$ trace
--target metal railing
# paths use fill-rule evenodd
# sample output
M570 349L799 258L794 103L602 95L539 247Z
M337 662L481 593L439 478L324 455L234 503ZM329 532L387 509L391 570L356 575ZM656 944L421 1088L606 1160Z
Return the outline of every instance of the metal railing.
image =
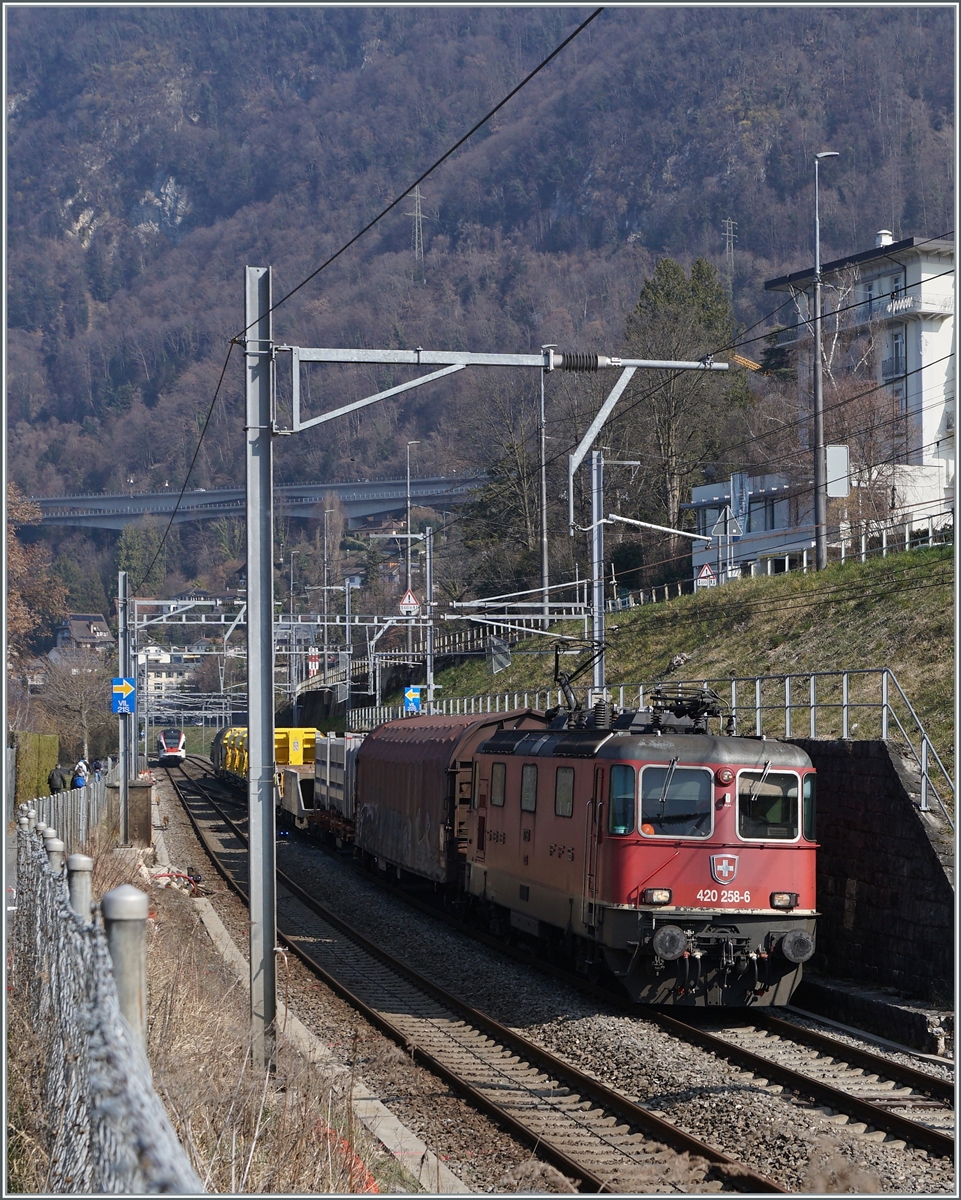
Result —
M695 680L667 679L667 688L709 686L727 703L742 736L807 737L814 739L896 739L904 745L920 772L919 811L930 812L932 797L952 829L954 825L946 797L953 803L954 782L894 673L887 668L831 672L818 672ZM527 707L544 710L565 703L559 688L434 699L431 712L441 715L478 715ZM354 709L350 714L350 729L368 732L380 723L406 715L400 706ZM608 688L609 695L621 709L642 709L653 685L624 684Z
M122 1013L107 934L89 913L74 912L62 864L63 846L60 840L45 847L25 816L18 832L16 914L7 976L13 1004L20 998L46 1064L42 1100L51 1130L45 1192L84 1194L201 1194L204 1190L175 1134L162 1103L153 1088L151 1072L140 1040Z

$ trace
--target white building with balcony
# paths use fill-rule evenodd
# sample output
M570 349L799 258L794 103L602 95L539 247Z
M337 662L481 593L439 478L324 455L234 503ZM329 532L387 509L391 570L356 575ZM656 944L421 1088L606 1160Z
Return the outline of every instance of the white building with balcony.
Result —
M857 344L856 356L868 363L868 372L891 400L886 461L871 465L881 468L891 489L890 523L899 524L907 518L939 517L954 510L954 306L955 286L953 238L895 240L889 231L881 230L873 249L822 264L822 350L826 372L841 378L851 365L844 362L844 348ZM778 334L778 345L795 347L800 396L813 397L813 343L810 306L814 274L813 266L766 282L765 289L794 296L794 321ZM852 471L866 467L852 456ZM858 384L868 381L859 373Z
M954 241L947 239L895 239L888 231L880 231L873 249L822 265L822 344L828 372L848 385L848 393L877 396L874 417L887 445L879 460L858 462L857 447L851 446L848 496L828 504L828 538L830 555L856 556L864 549L909 544L953 524L955 474L954 451ZM692 558L695 583L701 587L742 575L798 568L814 564L813 449L805 444L802 434L797 468L789 475L738 476L693 488L691 502L682 507L694 512L697 532L713 541L695 544ZM812 267L765 282L765 290L788 293L794 300L793 320L777 333L777 345L796 351L801 416L806 402L813 407ZM829 451L828 496L844 493L838 476ZM858 360L861 368L847 381L844 374Z

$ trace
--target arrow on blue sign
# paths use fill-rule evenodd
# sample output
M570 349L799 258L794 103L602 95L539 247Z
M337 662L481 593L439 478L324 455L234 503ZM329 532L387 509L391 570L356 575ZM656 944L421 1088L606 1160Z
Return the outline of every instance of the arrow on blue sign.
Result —
M130 714L136 712L136 685L135 680L122 677L112 679L112 701L111 710L113 714Z
M419 713L421 709L421 696L419 687L408 687L404 693L404 709L405 713Z

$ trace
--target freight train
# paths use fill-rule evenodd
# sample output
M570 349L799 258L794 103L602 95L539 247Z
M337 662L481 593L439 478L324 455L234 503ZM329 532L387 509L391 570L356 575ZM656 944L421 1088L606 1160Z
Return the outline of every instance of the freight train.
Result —
M159 765L163 766L183 762L186 755L186 740L184 731L180 729L168 728L161 731L158 737L157 752Z
M690 1006L774 1005L787 1003L815 949L815 772L803 750L778 740L737 736L730 719L725 733L710 731L711 720L721 716L717 697L705 690L670 696L658 691L645 711L618 713L605 703L586 714L525 709L471 716L420 716L389 721L369 734L314 738L313 771L306 762L285 765L277 802L283 819L346 847L396 881L426 883L484 928L507 939L528 941L591 978L613 976L637 1003Z

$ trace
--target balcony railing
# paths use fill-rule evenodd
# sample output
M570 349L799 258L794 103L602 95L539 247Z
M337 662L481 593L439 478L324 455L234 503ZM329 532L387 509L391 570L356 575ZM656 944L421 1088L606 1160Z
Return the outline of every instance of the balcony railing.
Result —
M882 374L882 378L887 379L903 376L906 372L906 362L904 356L893 356L882 361L881 368Z

